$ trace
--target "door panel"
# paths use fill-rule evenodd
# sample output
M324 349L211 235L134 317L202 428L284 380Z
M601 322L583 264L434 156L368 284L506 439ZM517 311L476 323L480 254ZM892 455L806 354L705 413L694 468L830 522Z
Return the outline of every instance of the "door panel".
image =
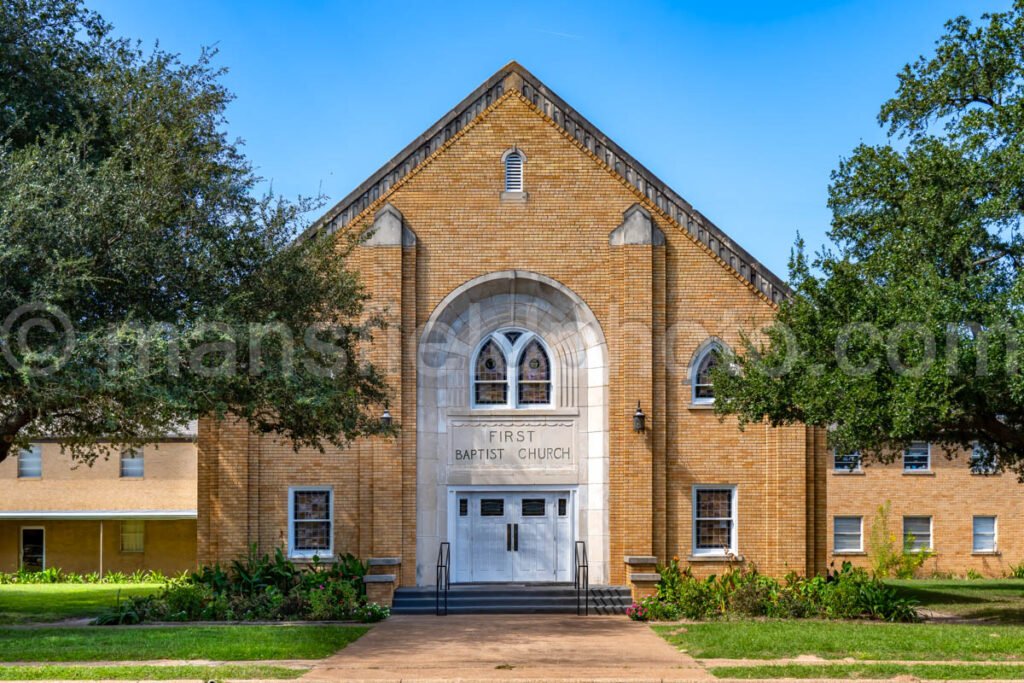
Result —
M512 580L512 552L509 548L510 527L514 514L512 508L512 497L505 494L495 494L488 493L472 495L470 502L472 507L471 520L471 580L479 582L507 581Z
M528 494L516 496L518 516L518 547L514 553L514 581L554 581L556 576L555 555L556 540L554 519L555 509L554 497L550 494Z

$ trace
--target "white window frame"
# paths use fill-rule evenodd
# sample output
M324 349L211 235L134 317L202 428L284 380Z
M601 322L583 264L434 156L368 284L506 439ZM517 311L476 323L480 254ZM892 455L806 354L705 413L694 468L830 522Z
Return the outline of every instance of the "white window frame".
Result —
M288 488L288 543L289 557L297 559L310 559L315 556L322 560L333 559L334 555L334 512L335 504L334 487L329 485L320 486L296 486ZM330 503L328 507L329 539L329 546L326 551L318 550L296 550L295 545L295 494L299 492L327 492L330 496ZM325 521L323 520L302 520L306 521Z
M714 389L713 384L702 384L698 385L698 373L701 365L709 354L716 352L722 354L726 351L723 344L715 339L705 343L695 356L690 368L691 404L696 405L712 405L715 401L715 397L697 397L697 391L698 387L708 386Z
M141 479L145 477L145 455L143 447L123 449L120 453L119 468L119 476L123 479ZM131 473L126 475L125 470L125 466L126 460L130 462L137 460L140 462L140 468L138 474ZM134 454L139 457L126 457L126 455L131 456Z
M41 446L37 444L32 444L27 448L19 450L17 457L17 479L41 479L43 475L42 450ZM22 469L23 459L23 453L27 452L32 453L38 462L38 474L24 474Z
M525 172L526 156L520 149L514 147L505 151L501 159L503 171L503 192L508 193L521 194L525 192ZM509 164L510 158L514 155L519 159L518 173L519 171L519 180L518 187L510 186Z
M837 449L833 449L832 460L833 458L833 464L832 468L834 472L844 473L857 472L862 472L862 458L860 452L856 451L852 453L844 454L840 455ZM845 465L840 465L838 459L844 457L856 458L856 467L850 468Z
M998 552L998 515L974 515L972 518L972 553L977 554L994 554ZM992 519L992 530L991 534L985 533L985 536L991 535L991 548L978 549L977 542L979 535L976 524L979 519Z
M738 544L738 499L737 486L725 484L719 485L701 484L692 486L691 501L691 517L692 527L691 554L696 557L725 557L729 554L739 557ZM726 549L698 549L698 514L697 495L699 491L721 491L730 490L731 498L731 520L730 547ZM704 519L725 519L723 518L700 518Z
M551 409L554 405L556 390L556 375L554 357L545 340L537 333L518 327L505 327L483 336L476 346L470 361L470 378L469 387L471 408L478 410L514 410ZM550 372L550 381L549 402L544 404L520 404L519 399L519 387L518 372L521 355L532 340L538 341L547 356ZM506 400L504 404L476 403L476 369L478 356L488 341L494 341L503 354L506 362ZM516 340L515 344L511 344L505 336L506 332L514 332L520 335Z
M122 554L139 554L145 552L146 540L146 524L145 520L121 520L119 524L119 549ZM126 533L126 524L137 524L141 525L141 542L138 548L126 548L125 541Z
M904 515L902 519L902 537L901 537L903 548L910 552L933 551L934 547L934 520L932 515ZM926 548L906 549L907 533L906 523L908 519L928 519L928 544Z
M908 448L904 449L902 462L903 466L903 472L908 473L932 472L932 444L929 442L914 441ZM914 446L922 443L926 444L927 454L927 462L924 468L907 468L907 451Z
M860 553L864 552L863 535L864 530L863 523L863 516L857 515L835 515L833 518L833 553L838 555L841 554ZM837 524L838 520L853 520L857 520L858 526L857 539L858 543L856 548L840 548L837 540L839 533ZM843 536L851 536L850 532L843 532Z
M46 528L42 526L33 525L31 526L23 526L19 527L18 538L18 555L17 560L19 569L23 568L24 550L24 536L23 532L26 530L38 530L42 532L43 536L41 569L45 570L47 567L46 556L47 552L46 533Z

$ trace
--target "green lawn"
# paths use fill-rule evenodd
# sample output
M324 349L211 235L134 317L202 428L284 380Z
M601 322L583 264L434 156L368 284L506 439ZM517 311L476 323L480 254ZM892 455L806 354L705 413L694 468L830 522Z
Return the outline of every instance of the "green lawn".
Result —
M240 661L286 659L319 659L334 653L362 636L368 629L364 627L334 626L262 626L229 625L225 626L40 628L36 629L0 628L0 662L70 662L181 659L204 659L222 661Z
M1000 664L945 665L857 664L840 664L806 665L793 664L789 665L770 665L750 667L714 667L710 669L712 674L721 678L749 679L760 680L781 678L850 679L874 678L879 679L908 676L924 680L978 680L983 679L1020 680L1024 675L1024 666Z
M115 605L119 594L122 598L132 595L148 595L158 590L162 584L16 584L12 585L0 585L0 624L55 621L68 618L93 617L105 609Z
M301 676L309 670L262 665L172 666L73 666L47 665L35 667L13 666L0 668L0 680L189 680L211 681L229 679L243 680L266 679L293 679Z
M702 659L726 658L768 659L813 654L828 659L849 657L868 660L917 660L936 661L957 659L974 661L995 660L1024 660L1024 626L991 626L952 624L895 624L871 622L800 620L748 620L707 622L674 626L654 626L655 631L692 656Z
M899 589L903 596L915 599L921 603L921 607L941 613L969 619L981 619L1010 624L1024 624L1024 581L1017 579L979 579L975 580L892 580L886 582Z

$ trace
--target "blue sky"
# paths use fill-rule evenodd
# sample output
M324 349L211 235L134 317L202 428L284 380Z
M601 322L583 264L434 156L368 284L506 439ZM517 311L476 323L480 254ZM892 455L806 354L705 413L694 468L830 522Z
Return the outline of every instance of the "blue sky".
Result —
M117 32L194 58L203 44L219 47L218 63L230 69L224 80L237 97L228 111L230 132L246 142L246 152L276 192L289 196L324 193L332 203L345 195L505 63L516 59L779 275L785 276L788 256L798 230L813 248L823 243L830 218L825 202L830 171L857 143L884 140L875 119L881 103L893 93L899 68L930 50L948 18L1008 9L1011 0L835 0L569 3L521 1L512 4L222 0L92 0L87 3L114 24Z

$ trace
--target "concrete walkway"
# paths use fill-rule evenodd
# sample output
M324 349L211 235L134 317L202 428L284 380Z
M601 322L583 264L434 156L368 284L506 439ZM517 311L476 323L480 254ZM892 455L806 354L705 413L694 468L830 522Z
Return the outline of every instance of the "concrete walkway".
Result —
M398 615L374 626L368 634L318 665L301 680L315 681L553 681L701 681L713 678L695 662L655 635L648 626L621 617L542 615L451 615L446 617Z

